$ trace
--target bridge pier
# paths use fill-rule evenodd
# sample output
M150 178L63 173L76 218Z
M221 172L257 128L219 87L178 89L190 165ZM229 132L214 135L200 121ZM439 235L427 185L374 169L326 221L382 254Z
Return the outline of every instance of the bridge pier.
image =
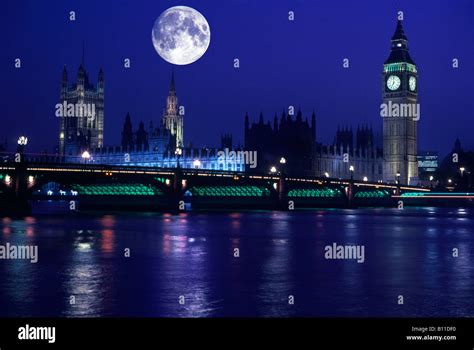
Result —
M182 172L180 167L178 167L174 175L173 182L171 198L170 208L172 212L177 214L179 212L184 210L184 201L182 195L182 188L183 190L182 181Z
M286 181L283 173L282 171L279 178L278 189L278 199L277 208L280 210L288 210L287 196L286 185Z
M347 188L347 204L349 208L353 207L354 205L354 184L352 178L351 180L348 187Z
M6 203L2 203L2 210L0 214L15 215L29 215L31 212L31 206L29 205L28 198L27 165L22 162L23 158L21 161L15 164L15 170L11 177L11 189L7 192L3 198Z

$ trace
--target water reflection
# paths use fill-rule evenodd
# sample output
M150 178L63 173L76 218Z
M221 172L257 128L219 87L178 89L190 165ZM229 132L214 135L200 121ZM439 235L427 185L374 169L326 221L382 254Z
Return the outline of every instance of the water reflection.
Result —
M77 216L73 221L69 218L38 216L17 220L2 218L0 244L37 244L39 248L38 264L17 260L0 260L0 316L161 316L184 317L239 316L474 316L474 306L470 301L474 288L474 236L473 213L471 209L405 208L406 209L320 210L313 212L262 212L207 214L200 213L168 214L129 214L98 216ZM325 246L333 243L365 246L365 262L360 264L353 260L329 260L324 257ZM396 306L395 298L404 294L406 303L403 308ZM294 305L289 303L289 296L294 296ZM71 296L75 296L75 304L71 304ZM455 247L459 255L452 256Z
M155 283L160 286L160 302L157 311L166 316L199 317L208 317L214 308L209 300L210 288L208 284L207 251L207 244L205 239L199 239L189 236L195 233L193 223L188 221L188 214L183 214L177 219L173 217L163 217L164 231L162 238L162 250L164 258L160 260L162 264L154 277L160 281L167 280L167 284Z
M70 263L66 267L64 272L66 303L67 307L64 313L66 316L81 317L89 316L94 317L101 316L103 312L102 298L103 288L107 287L102 284L103 277L102 273L102 269L98 266L95 251L97 239L94 233L89 230L85 232L82 229L76 232L71 253L69 259Z

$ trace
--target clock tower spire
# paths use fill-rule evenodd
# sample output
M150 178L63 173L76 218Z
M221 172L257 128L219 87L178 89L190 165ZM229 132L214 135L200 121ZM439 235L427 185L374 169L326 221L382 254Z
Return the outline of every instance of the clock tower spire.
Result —
M381 116L383 120L383 129L384 181L389 182L400 181L401 184L413 184L418 177L417 150L417 123L420 117L420 110L418 102L418 75L416 65L409 53L408 44L408 39L403 29L402 20L398 20L395 32L391 40L391 51L383 66L382 81L382 90L383 102L381 106Z

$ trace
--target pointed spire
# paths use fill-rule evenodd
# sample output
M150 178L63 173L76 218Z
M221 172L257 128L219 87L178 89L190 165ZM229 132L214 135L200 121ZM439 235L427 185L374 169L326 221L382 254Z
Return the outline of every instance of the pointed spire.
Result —
M296 120L299 122L302 122L302 115L301 108L299 108L297 114Z
M247 133L249 130L249 119L248 112L246 112L245 117L245 122L244 126L245 130L245 139L247 139Z
M67 71L66 66L66 65L64 65L62 75L62 79L63 83L66 83L68 79Z
M461 144L461 143L458 137L457 137L455 141L454 147L453 151L459 153L462 151Z
M394 35L392 36L392 40L405 40L407 41L408 39L405 34L404 31L402 23L402 20L398 19L396 29Z
M391 50L389 58L385 62L385 64L398 63L405 63L415 64L411 58L408 52L408 39L405 33L403 28L402 21L398 18L396 29L394 34L391 40Z
M174 95L176 94L175 81L174 72L174 68L172 71L170 85L170 95Z
M84 68L85 66L85 40L83 40L82 56L81 60L81 64Z

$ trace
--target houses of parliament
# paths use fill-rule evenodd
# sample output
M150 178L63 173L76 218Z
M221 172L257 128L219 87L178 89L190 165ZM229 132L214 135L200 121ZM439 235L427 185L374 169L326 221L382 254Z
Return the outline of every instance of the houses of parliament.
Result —
M160 119L147 125L140 121L134 129L134 120L126 113L121 136L121 145L105 147L103 134L104 128L104 72L98 72L98 84L92 85L84 66L80 65L75 85L69 85L67 70L63 69L60 103L85 104L89 103L96 106L94 118L61 117L59 139L60 154L66 162L84 162L83 154L86 150L90 157L87 161L102 164L168 167L198 168L219 170L268 172L272 166L280 167L279 161L283 156L287 161L282 170L289 175L327 176L335 178L351 178L370 181L399 182L403 184L415 184L418 176L417 153L417 119L405 117L384 117L382 121L383 145L377 145L372 127L364 126L338 128L332 144L324 145L317 140L317 119L314 110L309 121L301 110L291 113L284 111L279 115L275 114L272 121L265 121L262 114L252 123L250 115L245 115L244 126L245 144L241 147L233 148L231 135L222 136L220 148L194 148L186 146L184 128L185 117L180 112L174 74L172 74L169 90ZM391 40L391 50L384 64L381 79L383 104L416 104L418 92L417 69L408 49L408 41L400 19ZM230 150L256 152L257 158L256 167L249 167L244 158L222 159L223 150Z

